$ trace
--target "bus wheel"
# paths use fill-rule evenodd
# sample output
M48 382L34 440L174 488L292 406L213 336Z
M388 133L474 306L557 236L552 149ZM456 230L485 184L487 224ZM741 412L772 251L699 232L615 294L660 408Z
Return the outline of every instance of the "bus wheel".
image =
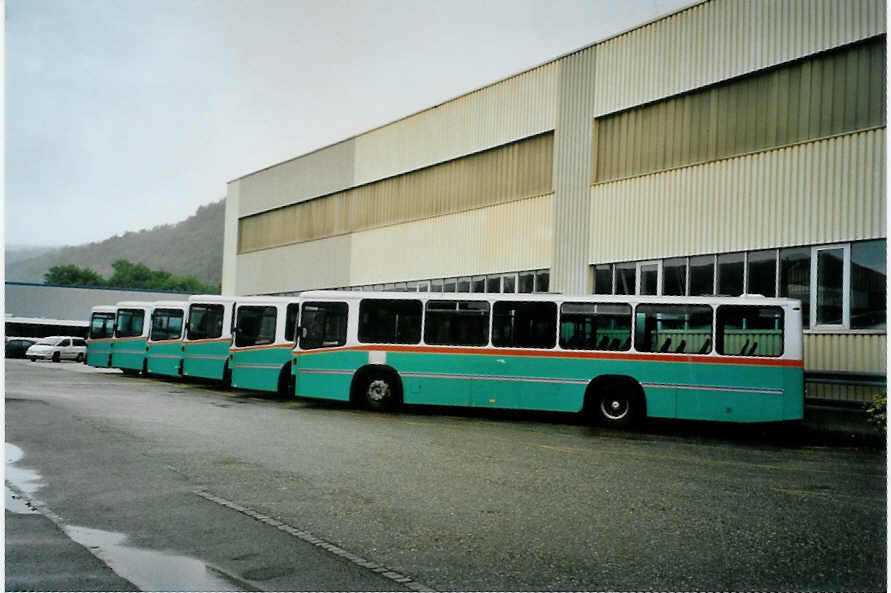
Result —
M291 364L289 363L282 368L279 376L277 392L280 397L285 398L294 395L293 377L291 373Z
M398 381L390 374L380 373L376 373L369 376L362 391L367 407L374 410L382 410L389 409L396 405L398 398L397 392L398 388Z
M613 427L626 427L634 425L638 420L642 411L638 397L631 385L622 381L613 381L600 388L596 411L601 423L606 426Z

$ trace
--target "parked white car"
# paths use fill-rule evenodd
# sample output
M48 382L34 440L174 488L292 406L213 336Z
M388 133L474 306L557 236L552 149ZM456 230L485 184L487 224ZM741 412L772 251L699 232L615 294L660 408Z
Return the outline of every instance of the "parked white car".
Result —
M50 336L40 340L28 348L24 357L29 358L32 362L38 359L51 360L54 362L59 362L63 359L70 359L80 362L85 358L86 343L83 338L68 336Z

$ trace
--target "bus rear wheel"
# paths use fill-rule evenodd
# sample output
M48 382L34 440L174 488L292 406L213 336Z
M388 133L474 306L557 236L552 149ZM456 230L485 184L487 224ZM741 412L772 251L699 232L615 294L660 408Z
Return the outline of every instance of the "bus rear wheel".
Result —
M611 381L601 387L598 391L597 403L595 412L601 424L610 427L627 427L635 425L639 420L643 411L641 402L635 389L625 381Z

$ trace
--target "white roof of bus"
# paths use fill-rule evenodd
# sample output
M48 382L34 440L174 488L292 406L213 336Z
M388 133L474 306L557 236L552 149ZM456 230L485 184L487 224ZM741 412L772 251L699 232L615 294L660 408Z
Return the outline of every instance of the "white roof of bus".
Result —
M123 301L116 304L116 309L128 309L126 308L136 309L140 308L145 309L149 309L154 306L154 302L134 301Z
M218 303L227 304L235 302L236 298L237 297L216 295L193 295L188 298L188 303Z
M365 291L343 291L319 290L303 292L300 298L304 301L315 299L332 300L358 300L368 298L377 298L437 300L443 299L470 300L536 301L622 303L697 304L755 304L789 305L801 304L798 300L787 298L770 298L759 295L727 296L701 296L695 297L639 295L568 295L552 293L462 293L406 292Z
M91 308L91 313L112 313L116 312L116 306L112 305L98 305Z
M235 297L236 306L245 305L272 304L282 304L299 302L303 298L294 296L290 297L264 296L247 296L243 297Z
M157 301L153 303L154 309L165 308L175 308L185 310L188 306L188 301Z

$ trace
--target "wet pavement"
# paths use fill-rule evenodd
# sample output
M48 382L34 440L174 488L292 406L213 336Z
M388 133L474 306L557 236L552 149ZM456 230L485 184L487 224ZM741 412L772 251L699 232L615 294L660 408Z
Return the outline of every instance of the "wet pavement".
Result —
M741 427L664 423L636 432L602 431L559 419L531 421L525 416L428 411L390 414L363 413L343 406L265 399L259 394L220 391L201 384L96 373L81 365L7 365L7 539L6 590L377 590L464 589L729 590L733 589L832 590L874 589L884 582L884 452L873 448L824 446L814 441L765 440ZM859 415L835 425L825 413L821 425L845 435L860 428Z

